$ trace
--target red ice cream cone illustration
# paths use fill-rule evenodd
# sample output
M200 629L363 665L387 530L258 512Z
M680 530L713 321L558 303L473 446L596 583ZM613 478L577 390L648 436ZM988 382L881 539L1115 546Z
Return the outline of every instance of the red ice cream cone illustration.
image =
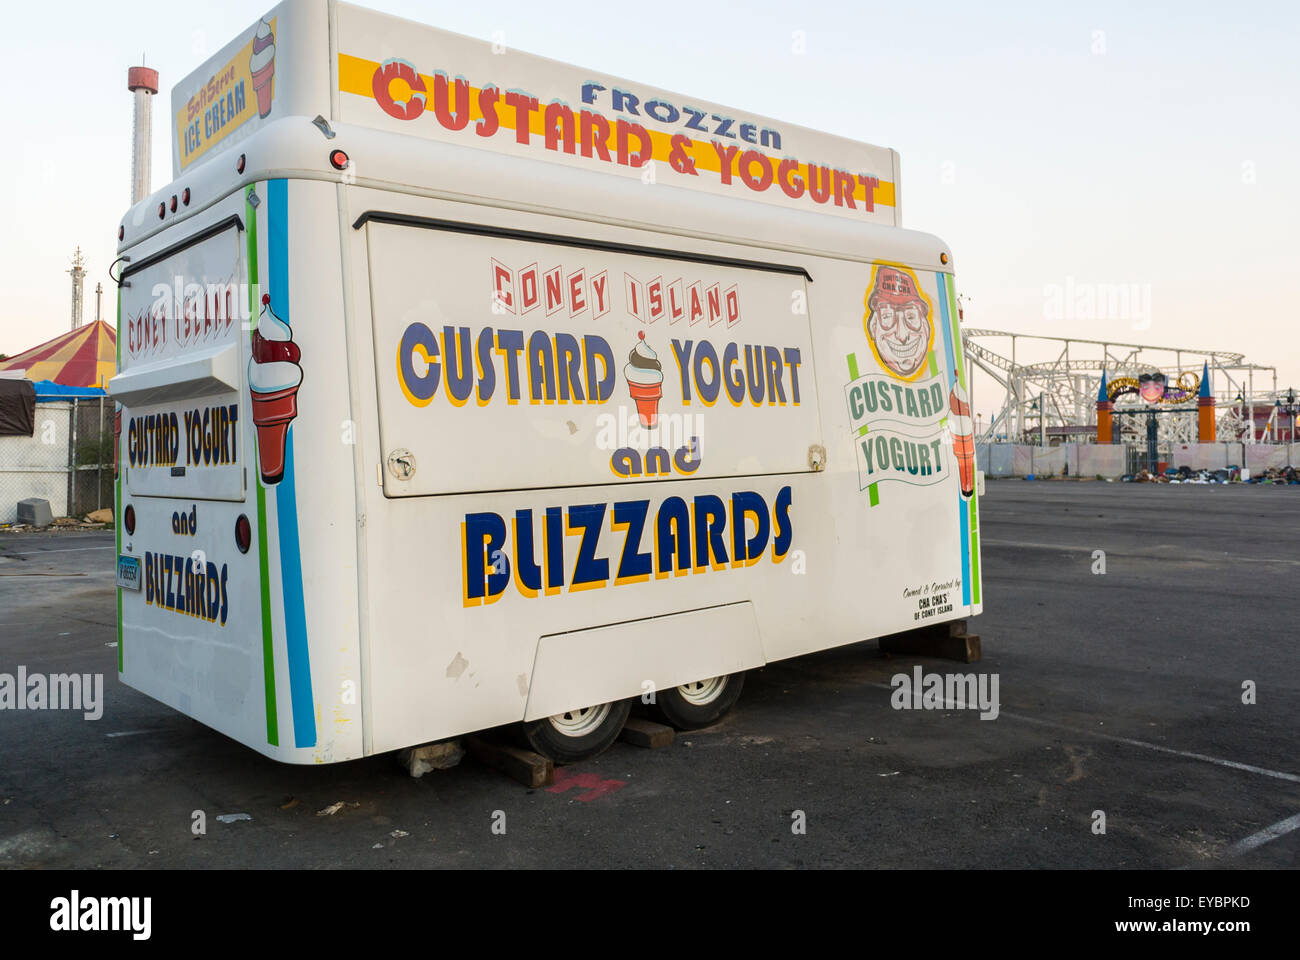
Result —
M629 382L629 391L636 405L639 419L642 425L648 428L654 428L657 423L657 415L659 402L662 396L662 384L642 385Z
M285 467L287 434L291 422L297 415L297 395L302 379L299 348L292 340L292 330L270 309L270 296L264 294L262 311L253 335L252 354L248 370L253 422L257 431L260 474L264 483L273 485L282 479Z
M950 396L950 410L949 429L952 436L954 455L958 465L961 496L967 498L973 496L975 484L975 452L971 412L966 392L959 383L954 383Z
M645 333L641 330L637 344L629 354L629 361L624 370L630 394L636 405L640 423L647 428L653 428L657 425L658 408L662 393L662 368L656 354L645 342Z
M272 83L275 67L273 60L262 69L252 74L252 78L258 104L259 117L264 118L270 113L272 99Z
M269 24L264 20L259 22L253 42L249 66L252 84L257 97L259 117L264 118L269 114L272 105L273 81L275 70L275 39Z
M277 483L284 473L287 432L290 422L298 415L296 398L298 390L297 386L272 393L251 392L253 421L257 431L260 472L265 483Z

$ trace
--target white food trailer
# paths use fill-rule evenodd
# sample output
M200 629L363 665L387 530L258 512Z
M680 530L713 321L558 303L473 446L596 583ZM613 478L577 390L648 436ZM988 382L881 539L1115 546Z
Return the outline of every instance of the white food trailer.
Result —
M710 724L736 700L745 671L776 660L978 614L982 607L972 434L950 254L940 239L900 228L898 154L326 0L286 0L172 90L173 183L128 211L120 226L119 371L110 388L120 408L118 562L119 669L122 681L278 761L340 762L511 723L559 762L593 755L616 737L631 699L652 693L662 715L682 728Z

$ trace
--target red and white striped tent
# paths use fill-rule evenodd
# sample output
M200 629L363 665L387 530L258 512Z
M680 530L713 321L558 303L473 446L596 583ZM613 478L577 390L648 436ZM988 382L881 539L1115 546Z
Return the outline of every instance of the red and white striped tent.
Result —
M49 380L67 386L106 388L116 371L116 330L105 321L97 321L63 334L19 354L0 361L0 371L23 371L26 378L33 381Z

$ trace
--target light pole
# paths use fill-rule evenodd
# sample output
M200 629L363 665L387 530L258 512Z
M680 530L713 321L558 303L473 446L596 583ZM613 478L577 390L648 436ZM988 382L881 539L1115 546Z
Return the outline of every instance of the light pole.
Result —
M1285 403L1281 397L1276 402L1277 409L1279 414L1287 414L1290 418L1289 431L1287 435L1287 442L1290 444L1295 442L1295 430L1296 396L1294 388L1289 388L1288 392L1285 398Z

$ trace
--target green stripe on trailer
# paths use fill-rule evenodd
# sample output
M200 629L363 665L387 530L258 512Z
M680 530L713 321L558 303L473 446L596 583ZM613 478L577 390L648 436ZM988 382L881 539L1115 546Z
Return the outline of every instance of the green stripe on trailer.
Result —
M859 373L857 364L856 355L851 353L847 357L848 368L851 381L856 381L859 377Z
M928 375L933 376L938 375L938 364L933 350L929 350L927 354Z
M980 559L978 535L978 500L977 496L972 496L969 503L970 525L970 551L972 590L972 601L975 605L980 603Z
M265 493L258 471L253 470L254 481L256 485L261 612L267 733L267 740L270 745L278 746L278 721L275 682L273 638L273 623L271 613ZM259 280L258 275L256 209L249 200L255 188L251 185L246 188L246 213L250 328L249 337L251 345L253 318L259 315Z
M115 494L114 509L115 549L114 566L116 570L117 558L121 554L122 502L120 434L115 436L115 462L118 466L117 475L114 482ZM117 660L119 673L123 673L124 665L123 642L123 611L122 590L120 586L116 590ZM116 340L116 370L121 370L122 338L119 334ZM122 331L121 316L121 288L119 284L117 294L117 330ZM116 424L116 404L114 404L114 421Z
M117 659L117 667L120 674L124 668L123 653L123 612L122 589L120 585L116 590ZM120 520L122 495L121 490L121 478L115 480L115 505L116 513L114 525L115 529L115 548L116 554L114 560L115 568L117 563L117 558L121 553L121 524Z
M964 362L964 353L959 324L959 310L955 292L955 286L952 274L945 274L944 281L948 296L951 331L951 339L959 383L963 388L967 387Z
M259 569L261 581L261 618L263 642L264 674L268 744L278 746L278 721L276 699L273 642L273 627L269 588L269 558L266 534L267 525L266 516L265 489L258 478L257 482L257 504L259 555Z
M878 483L873 483L868 486L869 505L873 507L879 504Z

